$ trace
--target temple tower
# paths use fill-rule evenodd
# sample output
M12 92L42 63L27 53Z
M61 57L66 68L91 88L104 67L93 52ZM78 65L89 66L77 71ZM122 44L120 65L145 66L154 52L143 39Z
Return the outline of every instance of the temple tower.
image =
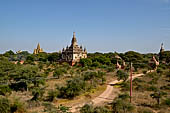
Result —
M37 49L34 49L33 55L34 54L38 54L44 51L42 50L44 49L40 48L40 44L38 42Z
M164 46L162 42L160 52L161 53L165 52L164 51L164 47L162 46Z
M80 61L80 59L85 58L87 58L87 52L85 47L83 50L83 47L78 45L77 40L75 34L75 32L73 32L73 37L71 41L71 44L68 48L68 46L65 48L63 48L62 53L62 60L63 62L67 62L71 64L72 65L76 64L75 63Z

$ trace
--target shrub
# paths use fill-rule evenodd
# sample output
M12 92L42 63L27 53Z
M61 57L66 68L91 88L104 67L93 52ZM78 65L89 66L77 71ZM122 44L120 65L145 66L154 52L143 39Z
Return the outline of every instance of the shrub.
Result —
M100 65L100 63L96 61L97 62L93 62L91 66L94 67L99 67Z
M93 109L94 109L92 105L87 104L85 105L80 109L80 113L93 113Z
M58 78L59 79L61 75L68 73L67 72L67 70L63 68L58 68L60 69L56 69L53 74L53 76Z
M15 99L11 106L11 113L25 113L26 111L26 109L25 104L17 99Z
M110 113L110 110L105 107L95 107L91 105L87 104L85 105L80 109L80 113Z
M140 108L142 109L138 109L138 113L154 113L151 109L147 108Z
M168 98L165 100L165 104L169 106L170 108L170 98Z
M58 92L54 90L50 90L48 93L48 95L47 100L51 102L58 96Z
M78 95L79 95L81 91L85 90L85 86L86 86L85 82L82 78L78 78L76 77L72 79L67 81L66 86L60 87L58 89L59 93L58 97L67 98L73 98Z
M125 82L128 78L129 76L130 75L122 70L118 70L117 73L118 80L123 80Z
M115 68L113 67L108 67L107 70L107 72L114 72Z
M122 81L121 86L122 91L129 91L130 89L130 83L128 82L123 82Z
M44 90L39 88L34 88L32 92L33 98L30 100L35 101L36 101L41 99L44 93Z
M11 93L11 90L8 85L0 85L0 95L1 95L5 96L7 93Z
M0 113L9 113L10 111L10 103L8 99L4 98L0 98Z
M152 85L153 86L148 87L147 90L150 91L157 91L158 90L157 87L156 87Z
M71 113L69 112L68 112L70 108L62 105L60 105L57 107L56 108L53 104L49 103L43 103L43 105L45 108L44 107L44 112L53 113Z
M118 95L120 96L118 97L113 101L111 105L112 105L112 112L117 113L118 113L125 112L123 113L130 112L134 112L132 111L136 108L130 103L129 104L128 97L130 97L126 94L120 94L122 95Z

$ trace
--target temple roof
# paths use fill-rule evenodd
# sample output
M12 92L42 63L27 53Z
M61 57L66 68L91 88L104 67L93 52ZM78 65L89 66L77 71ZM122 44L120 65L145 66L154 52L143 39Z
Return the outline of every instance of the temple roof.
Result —
M72 46L77 45L77 40L75 34L75 32L73 32L73 36L72 40L71 44L72 43L71 45L74 45Z

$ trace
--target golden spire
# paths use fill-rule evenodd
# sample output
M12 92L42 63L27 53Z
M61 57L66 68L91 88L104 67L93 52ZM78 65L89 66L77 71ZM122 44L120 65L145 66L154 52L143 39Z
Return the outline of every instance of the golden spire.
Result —
M75 34L75 32L73 32L72 45L77 45L77 40Z
M75 36L75 32L73 32L73 38L77 38Z
M38 42L37 49L40 50L40 48L41 50L40 45Z

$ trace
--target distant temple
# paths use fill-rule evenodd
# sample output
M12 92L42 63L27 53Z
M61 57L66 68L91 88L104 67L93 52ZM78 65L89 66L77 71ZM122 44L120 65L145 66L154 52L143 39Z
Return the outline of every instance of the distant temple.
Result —
M65 49L63 47L62 54L62 60L63 62L67 62L71 64L72 65L76 64L75 63L80 61L80 59L85 58L87 58L87 52L85 47L83 50L82 46L78 46L77 41L75 34L75 32L73 32L73 36L72 41L70 47L67 46Z
M163 42L161 45L160 53L163 53L164 51Z
M33 55L34 54L38 54L44 51L42 50L44 49L40 48L40 44L38 42L37 49L34 49Z

